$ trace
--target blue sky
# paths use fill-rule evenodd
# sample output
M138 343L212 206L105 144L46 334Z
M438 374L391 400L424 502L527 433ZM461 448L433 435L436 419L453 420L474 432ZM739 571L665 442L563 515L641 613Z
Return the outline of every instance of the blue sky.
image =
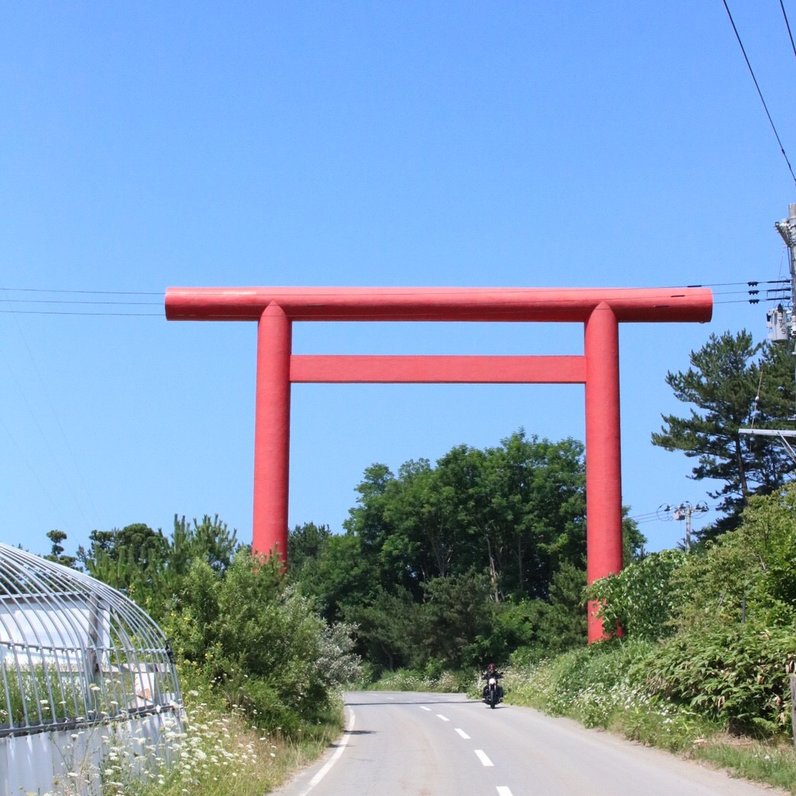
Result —
M0 333L0 495L3 511L0 539L44 553L52 527L68 532L68 550L87 541L89 531L142 522L170 532L173 515L219 515L245 542L251 539L255 325L166 322L162 297L167 286L301 285L642 287L732 283L788 277L784 246L773 228L796 194L721 2L533 2L0 3ZM439 457L455 445L491 446L518 429L550 439L583 438L583 390L572 386L296 385L293 389L290 522L323 522L340 531L367 465ZM706 485L689 480L690 460L649 444L662 413L685 412L663 380L713 333L746 328L765 339L765 307L745 304L744 286L718 287L711 324L624 325L621 330L623 496L632 516L650 518L661 504L706 500ZM581 353L583 329L566 325L299 324L294 331L296 353ZM796 64L778 0L735 0L729 4L786 150L796 158L796 128L790 95ZM682 522L643 521L651 550L674 546L683 535Z

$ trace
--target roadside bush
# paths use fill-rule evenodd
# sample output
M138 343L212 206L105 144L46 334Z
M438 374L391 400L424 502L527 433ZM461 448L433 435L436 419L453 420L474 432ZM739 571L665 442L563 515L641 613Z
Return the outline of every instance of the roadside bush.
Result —
M790 719L789 674L796 664L796 634L793 627L767 627L751 623L703 626L699 632L681 633L661 644L656 654L647 660L646 686L650 692L691 708L710 718L724 722L731 732L765 736L788 731Z
M552 672L553 682L550 705L552 711L565 715L575 716L587 726L608 727L613 714L644 698L634 673L644 667L642 663L650 653L651 645L646 642L610 641L571 651L555 661Z
M253 727L251 719L239 706L227 704L196 667L186 664L179 666L187 719L181 732L170 733L171 754L160 759L160 763L142 772L133 773L134 759L127 754L109 754L101 789L92 788L91 792L103 796L183 796L189 792L209 796L259 796L271 792L299 768L315 760L340 732L342 706L337 706L335 720L310 728L295 739L288 739L280 728L267 731ZM76 792L67 788L69 794Z
M683 567L687 554L678 550L667 550L651 554L639 561L629 565L618 574L595 581L587 590L587 598L601 603L598 615L602 620L606 629L620 627L629 637L652 640L669 635L675 630L671 620L683 598L681 589L676 586L675 573Z
M384 691L420 691L444 693L466 692L471 689L474 676L471 672L454 671L432 667L424 670L400 669L390 672L384 672L379 679L367 686L373 690Z
M763 625L794 625L796 616L796 484L792 484L769 496L752 498L743 513L741 527L711 542L702 554L687 556L683 566L673 575L673 586L682 596L675 618L679 629L700 629L704 624L757 622Z
M652 694L646 687L645 676L660 647L656 642L617 639L571 651L531 666L512 666L507 670L504 684L509 702L535 707L547 713L570 717L590 727L599 727L621 732L629 738L675 751L688 747L699 737L718 728L689 707L674 705L664 697Z
M281 727L286 734L296 733L303 725L314 723L326 717L339 687L359 676L358 659L353 654L350 627L343 625L330 626L315 612L311 601L285 585L277 564L270 561L264 563L246 551L240 551L222 576L204 562L195 559L188 574L179 612L172 612L164 623L179 658L196 665L226 696L229 703L241 706L261 727Z

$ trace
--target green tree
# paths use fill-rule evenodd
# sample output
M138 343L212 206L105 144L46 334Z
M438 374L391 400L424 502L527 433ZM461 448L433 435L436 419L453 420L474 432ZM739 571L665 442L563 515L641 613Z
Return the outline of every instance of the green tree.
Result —
M496 622L496 604L491 597L491 586L487 575L472 572L462 575L434 578L424 584L425 598L420 620L423 638L418 650L423 664L433 660L441 661L444 666L454 669L482 666L489 659L498 660L506 658L506 650Z
M157 619L166 614L195 560L200 560L220 575L230 566L236 551L240 548L235 532L216 516L212 518L206 515L199 521L186 522L185 517L174 516L173 535L169 538L160 530L156 531L141 522L109 531L93 530L89 536L90 542L88 549L78 548L78 558L88 573L116 588L124 591Z
M392 671L398 668L421 664L417 649L423 635L421 624L421 605L405 590L389 593L381 589L366 602L344 605L345 621L354 628L353 633L357 643L357 651L370 665L377 676L384 670Z
M711 498L720 500L719 509L726 514L715 530L720 532L737 526L740 512L752 494L769 494L785 482L796 466L780 441L774 438L745 436L738 431L753 424L758 428L786 428L794 425L788 419L794 412L793 360L786 348L773 344L754 344L748 331L735 334L711 335L706 345L690 355L691 366L687 371L667 374L666 381L679 400L692 405L688 417L664 415L661 431L652 434L652 443L671 451L679 450L698 461L691 471L693 479L714 479L723 483L722 488L707 492Z
M223 573L231 564L237 552L242 546L237 540L235 529L231 530L216 514L213 518L205 514L200 521L187 522L185 516L180 517L174 515L173 530L166 557L168 571L177 574L184 574L193 559L198 558L205 562L216 572Z
M496 618L505 641L505 648L514 664L525 665L561 653L571 648L585 646L587 637L587 629L584 591L586 583L586 571L565 561L553 576L548 597L504 602L499 605Z
M500 446L479 450L463 445L455 447L432 465L424 458L402 464L397 477L381 464L369 468L359 488L359 505L351 511L345 528L361 540L363 556L377 569L380 585L388 590L400 585L422 600L422 584L439 577L463 575L472 571L489 573L493 596L498 601L506 597L546 597L554 574L565 559L581 565L585 554L585 483L582 444L572 439L554 443L525 435L523 430L502 441Z
M87 550L81 546L78 550L78 557L88 573L115 588L129 592L132 597L134 592L154 591L159 574L165 566L169 543L162 531L153 529L141 522L110 531L93 530L89 537L91 544Z
M50 552L45 558L68 567L74 567L77 562L77 557L65 554L65 548L63 544L67 538L66 532L57 529L53 529L46 534L47 538L50 540L52 544Z
M331 536L331 532L328 526L324 525L317 526L313 523L305 523L304 525L296 526L289 532L288 541L288 571L293 572L299 571L305 566L318 560Z
M380 589L378 573L363 551L362 541L357 535L349 534L333 535L321 546L318 559L305 561L296 571L288 570L288 577L291 583L295 583L302 593L313 599L323 617L330 622L340 621L346 616L348 607L369 604Z
M343 619L356 625L357 648L375 668L481 665L485 656L505 660L517 646L532 645L535 657L585 642L585 472L583 444L570 438L557 442L526 435L522 429L493 447L482 449L457 445L433 464L424 458L403 463L395 474L382 463L368 467L357 489L359 496L339 536L312 524L296 528L289 534L289 580L314 600L328 622ZM623 518L625 554L628 561L636 557L645 541L634 522Z

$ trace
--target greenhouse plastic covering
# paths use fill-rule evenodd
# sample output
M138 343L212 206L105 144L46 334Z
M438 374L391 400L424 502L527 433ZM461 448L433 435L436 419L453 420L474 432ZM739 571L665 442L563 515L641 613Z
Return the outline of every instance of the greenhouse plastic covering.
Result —
M74 729L166 712L179 712L181 700L173 659L166 637L150 617L123 594L80 572L0 543L0 738Z

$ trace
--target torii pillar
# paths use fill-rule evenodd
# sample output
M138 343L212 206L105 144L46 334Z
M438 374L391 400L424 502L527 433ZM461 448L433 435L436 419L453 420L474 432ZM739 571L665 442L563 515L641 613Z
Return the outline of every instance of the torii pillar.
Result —
M708 322L712 314L712 293L704 288L669 289L417 288L169 288L166 292L166 317L171 320L257 321L258 325L253 520L253 551L277 555L286 561L288 529L290 392L291 383L578 383L585 384L587 543L587 582L620 572L622 565L622 531L618 323L623 322ZM584 326L584 352L582 356L392 356L292 355L291 330L294 321L581 322ZM604 637L602 624L589 606L588 635L590 643Z

